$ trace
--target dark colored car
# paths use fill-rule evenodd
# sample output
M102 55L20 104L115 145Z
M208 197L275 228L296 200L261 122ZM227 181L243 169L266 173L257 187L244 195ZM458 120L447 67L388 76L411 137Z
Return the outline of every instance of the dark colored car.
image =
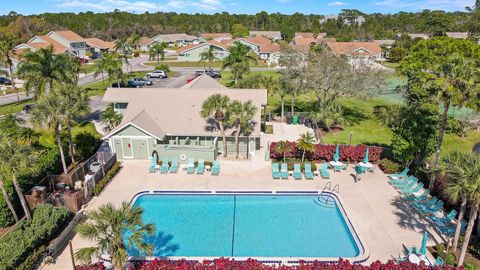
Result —
M132 80L136 82L143 82L144 86L151 86L153 85L153 81L151 80L150 80L143 78L133 78Z
M11 85L12 83L10 79L4 77L0 77L0 84L5 85Z
M141 88L145 86L145 82L141 81L136 81L132 79L130 79L125 83L124 81L120 82L120 86L118 82L114 82L112 85L113 88L119 88L117 87L124 88Z
M201 76L199 75L205 74L211 77L216 79L221 78L221 73L219 71L211 69L206 69L204 70L196 71L196 76Z

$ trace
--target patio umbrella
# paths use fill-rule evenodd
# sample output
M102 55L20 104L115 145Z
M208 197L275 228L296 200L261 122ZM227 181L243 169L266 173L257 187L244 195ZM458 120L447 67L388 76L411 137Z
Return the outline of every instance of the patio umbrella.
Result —
M365 157L363 161L363 163L368 163L369 161L369 150L367 146Z
M337 144L336 148L335 155L334 153L333 160L336 162L338 162L339 158L339 147Z
M426 248L428 236L427 237L427 233L428 232L424 231L423 237L420 250L420 254L425 255L426 255Z

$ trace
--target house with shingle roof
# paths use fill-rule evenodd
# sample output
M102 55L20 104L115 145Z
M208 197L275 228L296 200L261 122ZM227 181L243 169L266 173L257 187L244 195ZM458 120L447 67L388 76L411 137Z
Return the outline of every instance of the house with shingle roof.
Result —
M97 38L85 38L87 45L92 53L101 53L114 51L115 43L113 42L104 41L104 40Z
M249 36L250 38L259 37L264 37L274 41L282 40L282 35L280 31L251 31L249 32Z
M82 37L72 31L66 30L62 31L51 31L46 35L36 36L31 39L26 43L21 44L16 47L18 49L25 49L29 48L33 51L37 50L40 48L45 48L52 45L54 50L54 53L58 54L67 53L71 53L77 57L82 58L86 56L86 52L90 50L87 46L86 40Z
M273 42L269 39L265 37L261 36L256 37L244 38L235 39L232 43L233 44L237 42L247 46L251 48L252 52L254 52L261 60L265 60L266 63L270 65L273 64L278 64L279 62L281 48L279 44Z
M342 55L346 56L350 58L360 58L372 60L383 60L382 51L381 47L377 43L373 42L329 42L325 44L330 48L333 53L338 55Z
M213 41L208 41L203 43L197 44L192 44L182 47L177 50L177 59L180 61L193 62L197 62L201 60L201 53L208 50L212 48L217 59L220 61L229 55L228 47L231 45L219 42Z
M215 94L220 94L229 96L231 100L252 101L257 110L253 119L254 125L250 133L240 135L240 153L254 155L256 151L260 149L261 121L262 108L267 104L267 89L229 89L206 75L202 75L180 89L168 88L108 88L103 98L104 102L113 103L116 110L122 114L122 122L104 137L109 142L111 150L116 153L119 159L147 159L156 154L160 158L176 159L182 163L186 163L189 158L211 161L215 160L223 152L223 142L218 128L213 124L211 120L202 118L200 114L202 103L209 97ZM233 155L235 151L234 136L234 129L226 129L227 141L227 155Z
M198 37L186 34L187 33L181 33L177 34L160 34L153 37L152 40L153 40L160 43L166 43L171 47L180 47L192 44L196 44L200 43L200 39Z
M138 43L138 49L145 52L149 51L149 50L154 44L159 43L153 39L152 39L148 37L140 37Z

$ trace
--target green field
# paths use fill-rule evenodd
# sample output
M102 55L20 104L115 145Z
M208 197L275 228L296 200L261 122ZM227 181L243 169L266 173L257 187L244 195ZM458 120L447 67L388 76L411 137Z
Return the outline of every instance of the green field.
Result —
M229 87L232 86L233 82L233 75L230 71L226 70L225 70L221 72L222 76L219 80L220 83L224 85ZM261 74L267 76L277 77L281 75L278 72L274 71L256 71L254 72L249 73L252 74ZM244 75L247 76L249 75Z

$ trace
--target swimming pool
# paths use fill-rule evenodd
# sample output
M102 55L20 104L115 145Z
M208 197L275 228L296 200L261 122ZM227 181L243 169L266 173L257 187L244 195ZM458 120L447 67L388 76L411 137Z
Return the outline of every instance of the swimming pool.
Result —
M336 259L340 257L353 259L362 257L364 249L348 219L337 197L333 195L305 194L268 194L262 193L256 194L220 193L212 194L178 194L164 193L160 194L144 193L136 197L132 203L144 209L144 222L156 224L157 233L147 241L156 245L154 256L207 258L222 257L247 257L268 259L284 257L293 258ZM137 250L130 250L128 255L139 256ZM325 196L329 196L329 204L325 205Z

